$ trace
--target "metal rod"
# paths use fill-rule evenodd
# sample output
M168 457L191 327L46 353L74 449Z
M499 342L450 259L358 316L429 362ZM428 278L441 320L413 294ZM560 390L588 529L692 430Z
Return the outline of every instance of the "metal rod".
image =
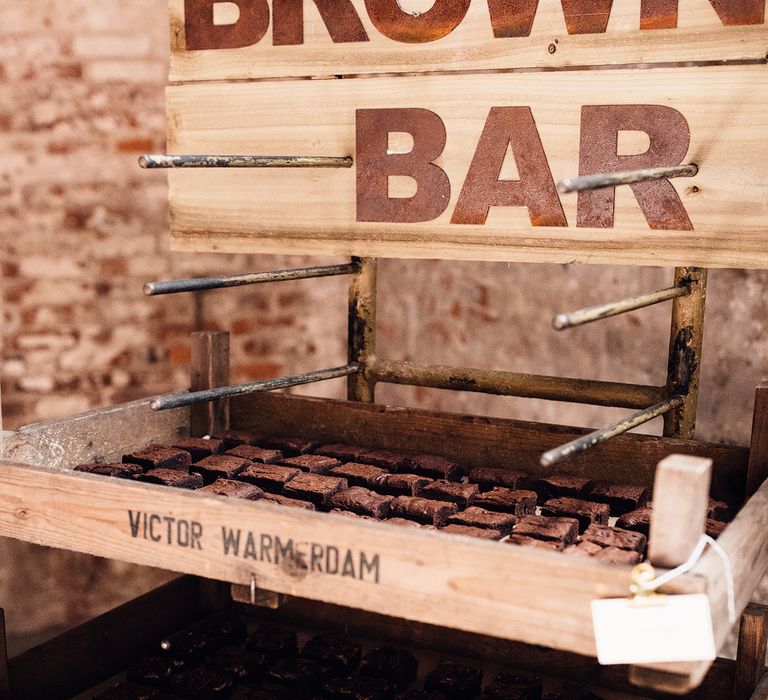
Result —
M359 271L359 265L352 263L283 270L227 276L155 282L144 285L144 293L148 296L153 296L228 288L265 283L297 280L354 274Z
M583 309L567 314L559 314L553 318L553 325L556 330L563 330L587 324L596 321L612 317L636 310L649 307L659 303L690 294L690 287L681 285L646 294L631 297L618 301Z
M213 168L351 168L354 162L351 156L338 157L324 156L265 156L243 155L142 155L139 159L139 164L142 169Z
M352 363L339 367L314 371L302 374L252 382L244 384L195 392L180 392L157 397L149 404L154 411L171 409L263 391L270 391L347 376L359 372L361 368L358 363Z
M465 391L603 406L629 408L644 408L663 399L665 395L665 387L658 387L580 379L566 378L492 370L443 366L422 366L403 361L397 361L376 359L367 366L367 375L373 380L381 382L461 391Z
M348 400L372 403L375 399L375 391L376 379L366 370L375 357L376 343L377 272L377 258L354 258L353 261L359 265L359 272L350 279L348 318L348 344L349 362L358 362L361 366L361 372L348 378Z
M683 396L672 396L650 407L635 413L624 419L605 428L593 432L546 452L541 455L540 462L542 466L549 467L569 457L592 448L666 413L683 405L684 401Z
M708 273L706 269L689 267L675 269L675 285L686 285L691 291L690 295L676 299L673 303L668 368L667 395L677 394L684 396L684 405L664 417L664 436L693 439L695 433L701 366L706 296Z
M657 180L663 180L681 177L695 177L700 169L694 164L678 165L680 166L650 168L612 173L602 173L571 178L566 178L558 183L558 192L567 193L607 188Z

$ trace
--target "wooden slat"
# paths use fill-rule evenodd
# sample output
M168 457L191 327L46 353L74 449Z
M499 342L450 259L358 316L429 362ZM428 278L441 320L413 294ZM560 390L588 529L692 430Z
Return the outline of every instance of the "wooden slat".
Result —
M200 391L229 385L230 367L230 353L229 332L204 332L192 333L191 346L192 350L191 373L191 391ZM229 401L224 400L191 406L190 431L191 436L200 437L228 429L229 423Z
M356 168L340 170L178 170L170 173L172 243L175 250L266 253L338 254L366 256L757 268L768 267L768 201L763 194L768 180L768 142L760 136L768 130L768 66L757 65L698 68L661 68L657 70L576 71L482 76L402 77L350 80L175 85L167 89L169 148L172 153L252 153L355 156L366 137L356 144L356 110L363 109L418 108L436 113L447 129L447 145L435 162L450 178L450 193L441 191L432 198L449 204L436 219L413 223L374 223L358 220ZM579 173L581 140L588 151L595 146L595 137L581 138L582 109L585 105L652 105L679 110L689 126L690 144L686 158L699 164L699 175L672 181L694 230L651 230L630 187L617 188L613 228L577 227L577 195L561 196L566 226L553 225L558 195L552 191L546 200L539 185L532 201L555 201L533 219L550 225L534 226L526 207L492 207L485 224L451 222L491 107L530 107L551 174L536 164L537 175L550 182ZM620 148L642 153L649 145L633 130ZM530 137L518 135L517 147L539 148ZM391 195L410 197L414 192L400 189L395 177ZM501 178L515 179L518 175L502 172Z
M233 428L284 434L299 430L308 437L329 442L342 441L357 444L433 453L458 460L469 466L492 466L524 469L533 474L548 473L539 463L541 453L590 431L583 429L520 421L442 413L421 410L271 394L259 394L234 400L231 407ZM719 446L696 441L631 434L626 434L615 438L585 454L570 459L557 468L563 472L620 482L652 485L658 461L673 453L694 455L714 460L712 494L738 507L742 503L748 451L744 448Z
M597 596L622 596L628 591L630 567L612 566L504 544L366 521L358 522L331 514L314 513L257 502L247 502L76 473L65 473L11 464L0 464L0 536L188 573L245 585L255 574L260 587L275 592L381 612L388 615L593 655L595 650L591 624L590 601ZM240 555L226 554L224 528L241 531ZM701 581L690 577L677 580L672 591L702 591ZM136 513L155 515L155 524L144 539L143 523ZM337 554L339 562L333 575L326 571ZM247 533L253 533L252 556L248 556ZM283 555L275 551L282 544Z
M766 666L766 646L768 642L768 608L762 605L749 604L742 615L739 634L736 671L736 675L732 700L749 700L765 672Z
M750 496L755 493L760 486L768 477L768 382L763 382L757 388L755 396L749 459L746 488L746 495Z
M182 577L148 593L26 652L10 661L12 693L15 700L38 699L55 700L69 698L125 670L128 664L155 648L159 651L159 641L163 636L190 624L201 616L199 597L199 581L193 577Z
M640 29L640 3L615 1L604 32L569 35L561 3L554 0L540 2L529 36L494 38L489 18L488 3L484 0L472 0L464 20L446 36L428 43L409 43L391 40L376 29L365 8L365 4L395 6L394 2L376 2L356 0L351 1L369 41L334 44L313 2L289 4L305 8L303 44L274 46L272 27L256 45L241 49L185 51L184 0L171 0L171 80L176 81L235 79L264 77L451 70L501 69L532 66L537 67L741 59L761 59L765 57L764 25L724 27L708 0L687 0L681 2L676 29ZM756 5L742 0L729 0L719 5L732 7ZM422 0L414 5L421 10L431 5ZM569 3L578 12L584 12L578 6L592 3ZM403 0L405 8L414 0ZM494 3L502 7L509 3Z

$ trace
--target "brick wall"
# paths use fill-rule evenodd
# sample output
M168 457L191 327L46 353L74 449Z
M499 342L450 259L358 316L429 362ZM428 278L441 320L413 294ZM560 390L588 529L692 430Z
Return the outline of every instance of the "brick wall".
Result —
M261 270L303 264L300 258L183 255L168 253L165 177L137 169L136 158L141 152L164 150L163 92L167 68L167 9L159 0L6 0L0 4L0 256L2 292L2 399L6 428L185 386L188 374L188 332L200 327L232 330L233 372L236 381L337 364L345 359L345 282L337 279L155 299L144 298L141 287L148 280L229 271ZM663 384L669 317L668 305L558 335L548 325L554 313L668 285L670 270L383 261L380 276L380 354L430 362ZM702 395L701 436L744 442L748 437L753 390L768 366L766 273L714 271L711 280ZM0 540L0 606L8 607L11 629L17 633L70 624L164 580L166 574ZM620 411L398 387L381 387L381 401L594 426L624 413ZM341 396L344 382L313 387L310 393Z

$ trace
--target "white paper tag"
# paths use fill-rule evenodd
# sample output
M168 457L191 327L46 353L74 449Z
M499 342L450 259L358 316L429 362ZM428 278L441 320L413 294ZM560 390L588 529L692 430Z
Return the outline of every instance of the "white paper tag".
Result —
M716 653L709 601L705 594L661 596L652 604L636 603L629 599L592 600L592 613L598 660L601 665L701 661L715 660Z

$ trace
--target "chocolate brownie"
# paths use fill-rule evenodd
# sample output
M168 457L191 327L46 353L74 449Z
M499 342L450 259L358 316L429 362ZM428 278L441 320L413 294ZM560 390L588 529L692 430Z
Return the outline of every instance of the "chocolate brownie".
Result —
M714 520L725 521L730 520L730 509L728 504L722 501L718 501L711 498L709 499L707 517Z
M370 651L365 655L360 666L360 674L391 681L400 689L403 689L416 679L418 668L418 662L414 655L406 650L390 646L384 646Z
M601 546L593 542L585 541L580 541L577 545L568 546L565 550L565 554L571 556L592 557L603 549Z
M225 451L225 455L237 457L248 460L252 462L268 464L274 464L282 460L283 455L280 451L249 445L240 445Z
M373 517L356 513L352 511L339 509L340 508L331 508L330 513L351 519L364 520L376 521L378 519Z
M480 467L471 470L469 476L470 483L478 483L482 492L499 486L511 489L516 489L521 488L528 476L524 471L484 467Z
M390 505L390 512L393 517L400 517L439 527L445 524L447 518L456 513L458 509L455 504L416 497L400 496L394 498Z
M144 472L144 469L138 465L126 463L98 463L96 464L82 464L75 467L74 471L117 478L128 479L136 475Z
M474 500L474 505L489 510L508 513L521 517L535 512L537 500L537 493L527 490L515 490L502 487L496 487L488 491L478 494Z
M332 674L329 669L323 667L311 659L299 657L282 658L274 664L267 674L268 681L286 687L292 694L294 698L308 698L316 696L319 692L324 681L328 679Z
M623 529L642 533L647 538L649 534L650 524L652 512L650 507L643 507L620 516L616 522L616 527Z
M175 469L159 468L131 477L135 480L153 484L158 484L177 488L190 489L197 489L202 488L204 484L202 476L196 473L187 473Z
M234 687L234 682L231 677L204 666L187 670L173 677L170 683L171 692L192 700L215 700L219 698L229 698Z
M399 517L391 517L386 520L386 523L398 526L403 526L407 527L420 528L427 527L413 520L408 519Z
M378 519L386 518L389 513L391 503L394 497L381 495L362 487L355 486L331 495L328 499L328 506L332 508L350 511L360 515L368 516Z
M442 691L450 698L464 699L473 697L480 692L482 677L482 670L452 661L442 661L438 666L427 674L424 683L424 689L428 691Z
M146 686L151 686L166 691L170 686L170 679L176 674L183 670L184 664L182 660L170 657L148 656L129 666L126 677L129 682L136 683Z
M338 635L317 635L308 641L304 646L301 652L302 656L309 658L324 666L330 667L341 673L347 673L358 667L361 659L361 647L359 643L346 637Z
M435 480L419 488L415 495L420 497L446 501L455 503L461 507L468 507L479 493L479 485L459 482L453 482L445 480Z
M348 483L346 479L333 476L326 476L301 472L285 485L283 492L285 496L309 501L319 508L327 507L329 499L332 495L348 488Z
M403 693L397 696L397 700L450 700L447 694L440 691L428 691L418 688Z
M221 451L225 451L241 445L248 445L257 446L266 438L262 435L243 431L222 431L213 434L211 439L216 439L222 441L222 447Z
M240 615L235 615L216 622L208 627L204 628L204 633L212 638L215 645L231 645L243 643L247 638L247 626L245 621Z
M389 450L371 450L365 452L360 461L385 469L390 472L394 472L401 471L405 466L409 457L407 453L400 452Z
M267 654L269 658L275 660L281 658L295 655L298 651L296 632L278 626L267 624L260 624L254 631L250 633L246 642L246 648Z
M191 457L188 452L159 445L151 445L146 448L130 454L124 455L122 459L123 463L134 464L141 466L146 471L159 468L174 469L187 472L191 464Z
M294 457L311 452L320 445L315 441L298 438L276 436L263 440L261 444L267 448L280 451L285 457Z
M593 486L593 481L578 476L563 474L555 474L535 479L532 484L532 487L536 492L542 501L564 497L579 498L583 497L589 488Z
M244 481L255 485L267 492L274 493L281 493L286 485L294 478L301 474L300 470L295 468L283 467L270 464L256 463L248 466L237 474L237 480Z
M175 449L179 449L189 452L193 463L201 460L214 454L221 452L223 447L223 441L215 439L187 438L175 442L172 446Z
M571 498L560 498L547 500L541 508L542 515L561 517L570 517L575 518L579 521L580 533L593 523L607 526L610 514L609 505L602 503L597 503Z
M463 470L457 463L439 456L422 454L409 457L403 466L404 470L408 471L432 478L437 479L442 479L450 481L459 481L463 475Z
M323 697L329 700L393 700L396 692L396 686L388 680L355 674L346 676L328 681L323 688L324 693Z
M253 463L248 460L238 457L227 455L214 455L205 458L190 467L191 471L201 475L206 485L212 484L218 479L233 479L247 467Z
M601 525L592 524L586 530L582 536L582 540L595 543L603 547L615 547L621 549L642 553L645 551L647 542L646 537L642 533Z
M727 527L728 523L708 518L707 517L705 524L705 533L709 536L715 539L719 537L725 529Z
M514 534L543 540L556 541L571 544L575 542L579 531L579 521L573 518L559 517L551 517L532 515L527 515L514 528Z
M565 544L561 541L557 541L543 540L514 533L505 541L510 544L531 547L539 549L549 550L562 552L565 548Z
M284 458L278 462L279 465L297 468L304 472L323 474L327 474L330 469L341 465L340 461L334 458L321 455L304 454L299 456Z
M648 505L649 491L645 487L639 486L614 484L606 481L600 481L593 484L586 494L589 501L609 504L611 515L619 516Z
M265 653L245 649L239 646L229 645L220 648L212 653L208 660L208 664L213 670L229 676L238 682L259 680L267 670L269 659Z
M504 537L503 533L497 530L485 528L480 528L462 525L453 524L449 524L441 528L441 532L451 534L475 537L480 539L499 540Z
M593 556L597 560L604 561L610 563L626 565L635 565L643 561L643 557L639 552L616 548L617 547L604 547Z
M168 657L183 660L185 668L200 664L209 654L213 649L215 645L214 640L208 635L195 632L184 636L174 641L173 646L163 654Z
M132 682L122 682L111 687L94 697L94 700L149 700L158 696L159 692L158 688L144 685Z
M376 479L381 476L387 474L386 470L370 465L359 463L351 462L332 468L327 474L346 479L350 485L368 488L374 488Z
M361 461L366 453L370 452L370 448L358 446L353 446L340 443L334 443L321 446L315 449L314 453L335 458L343 462L350 462Z
M509 534L517 521L516 517L509 514L490 511L476 506L472 506L449 517L447 522L450 524L467 526L477 528L488 528L501 532L503 536Z
M513 673L501 673L496 676L491 684L484 689L482 698L498 700L541 700L543 686L541 678L534 676L524 676Z
M291 692L282 686L272 683L263 683L257 686L251 686L241 685L236 688L230 700L296 700Z
M301 500L294 498L289 498L280 494L264 493L264 494L261 500L273 503L281 506L298 508L312 511L316 510L314 505L308 501Z
M199 489L199 493L204 493L212 495L223 496L234 498L240 498L248 500L259 500L264 494L263 490L252 484L240 481L225 479L217 479L214 483Z
M379 476L373 481L373 488L378 492L391 495L407 495L411 496L416 495L417 490L421 487L431 483L432 479L414 474L392 474L386 473Z

